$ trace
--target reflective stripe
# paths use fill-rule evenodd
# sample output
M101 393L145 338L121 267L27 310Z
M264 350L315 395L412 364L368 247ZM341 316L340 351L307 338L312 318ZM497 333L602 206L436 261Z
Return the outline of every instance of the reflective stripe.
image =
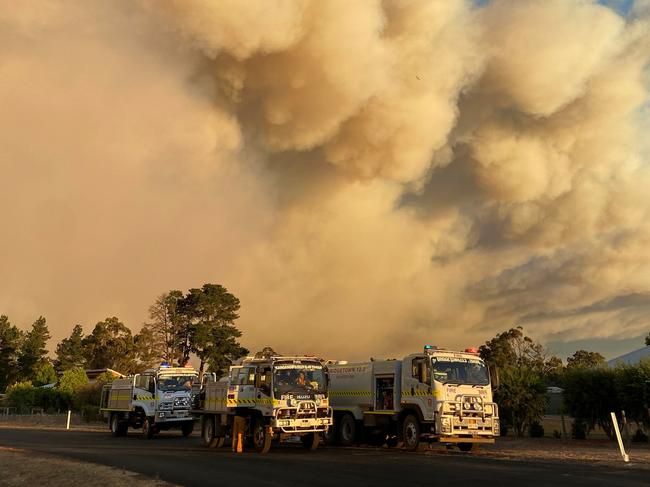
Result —
M409 397L417 396L424 397L435 397L437 396L436 391L430 391L432 392L421 390L415 390L412 395L411 391L406 391L402 392L402 396Z
M330 391L329 395L331 396L329 397L369 397L373 394L369 391Z

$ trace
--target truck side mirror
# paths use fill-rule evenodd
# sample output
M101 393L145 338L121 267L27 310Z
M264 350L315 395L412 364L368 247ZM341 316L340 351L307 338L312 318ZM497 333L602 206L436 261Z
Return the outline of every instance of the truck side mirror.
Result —
M494 390L498 389L500 385L500 381L498 368L495 364L491 364L487 367L489 368L490 379L492 387L493 391Z
M156 387L156 378L152 376L149 382L149 392L150 392L155 395Z
M139 382L140 374L135 374L133 377L132 381L132 385L133 387L137 387L137 385Z

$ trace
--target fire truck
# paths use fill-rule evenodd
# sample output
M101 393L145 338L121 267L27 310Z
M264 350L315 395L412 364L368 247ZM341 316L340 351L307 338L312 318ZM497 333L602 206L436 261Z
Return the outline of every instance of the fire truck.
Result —
M157 367L147 370L143 373L116 380L104 386L102 393L100 409L108 420L109 428L114 436L125 436L129 428L140 429L144 438L152 438L156 433L173 428L180 428L184 437L192 433L195 419L190 413L192 384L197 378L197 372L191 367L171 367L166 362Z
M318 358L305 356L294 357L280 356L248 357L239 365L230 367L229 375L217 381L208 375L195 401L195 409L191 412L201 419L201 431L204 445L212 448L222 446L226 438L231 436L236 421L242 425L242 438L259 453L267 453L273 440L281 441L299 438L305 448L315 450L319 445L321 436L332 423L332 410L329 405L327 369Z
M403 445L408 450L416 450L421 441L455 444L463 451L469 451L478 443L493 443L499 434L499 421L498 408L492 397L492 385L497 386L498 376L479 358L477 349L467 349L463 352L445 350L427 344L422 353L411 354L400 360L374 360L356 363L336 362L329 365L331 404L334 410L334 424L325 437L328 444L350 445L362 439L371 444Z

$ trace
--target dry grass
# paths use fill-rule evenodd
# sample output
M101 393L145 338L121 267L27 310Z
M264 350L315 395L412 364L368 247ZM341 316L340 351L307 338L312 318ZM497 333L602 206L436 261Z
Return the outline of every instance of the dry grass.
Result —
M475 454L514 460L564 461L600 464L623 465L623 463L617 443L606 439L570 440L566 441L557 439L545 438L514 438L509 437L498 439L494 445L484 445ZM630 458L630 462L636 467L650 469L650 443L632 443L626 446L626 450Z
M4 487L32 487L36 484L40 487L58 487L64 485L74 486L81 485L100 485L104 487L121 487L125 485L132 487L170 487L174 485L155 479L151 479L135 473L110 467L60 458L55 456L4 447L0 447L0 485Z
M6 415L0 416L0 427L17 428L25 427L43 429L66 429L67 413L65 414L46 414L42 415L38 414L30 415ZM107 423L94 421L88 422L78 414L71 414L70 428L79 431L108 431Z

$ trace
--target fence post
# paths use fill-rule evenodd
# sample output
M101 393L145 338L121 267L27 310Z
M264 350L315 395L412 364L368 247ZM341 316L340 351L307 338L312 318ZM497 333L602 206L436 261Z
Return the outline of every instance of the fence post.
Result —
M612 422L617 438L620 451L624 462L629 462L629 457L624 448L616 416L614 412L611 412L611 418Z
M71 411L69 408L67 415L67 419L66 430L69 430L70 428Z

